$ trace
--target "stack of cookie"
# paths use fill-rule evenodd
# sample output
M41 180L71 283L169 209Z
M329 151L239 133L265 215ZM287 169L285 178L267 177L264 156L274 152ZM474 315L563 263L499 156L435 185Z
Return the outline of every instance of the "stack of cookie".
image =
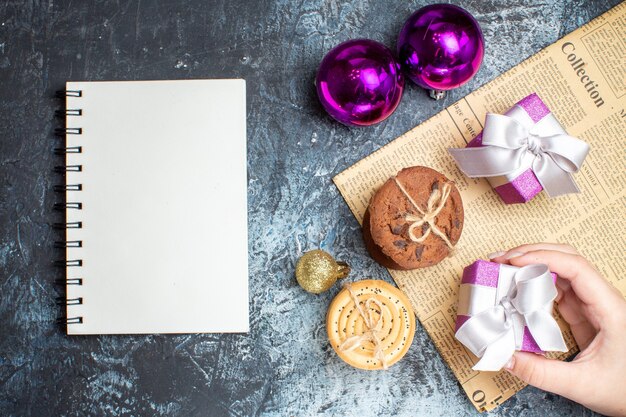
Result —
M460 193L454 183L437 171L426 167L417 166L404 169L383 184L372 198L363 220L363 234L366 246L371 256L379 263L388 268L398 270L407 270L431 266L439 262L449 255L461 236L464 214Z
M415 333L415 316L408 299L399 289L383 281L366 279L345 285L342 291L332 301L327 314L327 330L330 343L341 359L353 366L361 369L372 370L386 369L401 359L409 349Z

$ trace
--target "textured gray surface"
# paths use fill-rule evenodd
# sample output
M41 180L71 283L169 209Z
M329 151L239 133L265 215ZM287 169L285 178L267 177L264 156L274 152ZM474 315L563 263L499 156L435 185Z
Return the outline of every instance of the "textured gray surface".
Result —
M316 297L300 291L293 277L294 262L305 250L320 247L353 264L353 278L369 276L389 280L389 275L366 255L357 223L331 182L332 176L517 63L616 4L618 0L534 2L479 0L459 4L474 14L483 27L487 46L484 64L475 79L440 103L429 100L424 92L410 84L395 115L375 128L349 129L332 121L319 107L313 86L314 73L324 53L339 42L356 37L370 37L393 47L398 30L410 12L427 3L422 1L325 0L309 1L266 0L164 1L4 1L0 5L0 304L0 416L95 415L217 416L348 415L460 416L477 414L421 326L405 359L385 373L357 371L340 361L327 343L324 327L325 310L338 288ZM50 264L58 256L51 244L62 236L48 225L63 218L51 208L57 197L51 187L60 180L51 170L59 161L51 153L58 140L51 132L59 125L52 112L63 104L52 96L68 80L109 80L245 77L248 89L250 278L251 333L244 335L220 335L67 337L53 322L62 310L53 302L63 291L52 283L63 275ZM527 388L491 414L505 416L592 415L589 411L562 398Z

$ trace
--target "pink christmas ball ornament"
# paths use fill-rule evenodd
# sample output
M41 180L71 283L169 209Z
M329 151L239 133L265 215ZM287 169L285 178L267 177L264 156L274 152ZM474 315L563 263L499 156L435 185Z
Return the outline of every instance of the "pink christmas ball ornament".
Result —
M364 39L357 39L342 43L329 51L323 59L317 74L316 85L318 96L324 108L334 119L348 126L369 126L380 122L390 116L397 107L401 99L404 86L404 79L400 66L389 49L382 44L372 40Z
M480 26L474 17L467 11L457 6L450 4L434 4L422 8L413 13L405 23L399 35L397 47L400 62L406 75L416 84L430 91L431 98L440 99L445 96L445 91L456 88L464 84L476 74L482 62L484 54L484 39Z

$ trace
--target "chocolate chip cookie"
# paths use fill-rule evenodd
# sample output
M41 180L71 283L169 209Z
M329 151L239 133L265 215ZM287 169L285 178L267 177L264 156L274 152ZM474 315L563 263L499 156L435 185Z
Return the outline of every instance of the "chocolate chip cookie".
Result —
M401 170L396 176L389 179L374 195L365 214L363 224L363 236L370 255L380 264L390 269L407 270L431 266L439 262L447 256L460 237L463 226L464 212L460 194L454 183L437 171L426 167L416 166Z

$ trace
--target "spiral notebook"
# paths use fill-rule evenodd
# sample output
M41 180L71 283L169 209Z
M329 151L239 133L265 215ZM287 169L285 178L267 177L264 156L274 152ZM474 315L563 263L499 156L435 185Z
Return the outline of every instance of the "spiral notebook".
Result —
M68 334L106 334L248 332L247 204L245 80L136 81L120 82L67 82L66 87L65 134L66 146L56 151L65 155L65 191L66 229L66 318Z

